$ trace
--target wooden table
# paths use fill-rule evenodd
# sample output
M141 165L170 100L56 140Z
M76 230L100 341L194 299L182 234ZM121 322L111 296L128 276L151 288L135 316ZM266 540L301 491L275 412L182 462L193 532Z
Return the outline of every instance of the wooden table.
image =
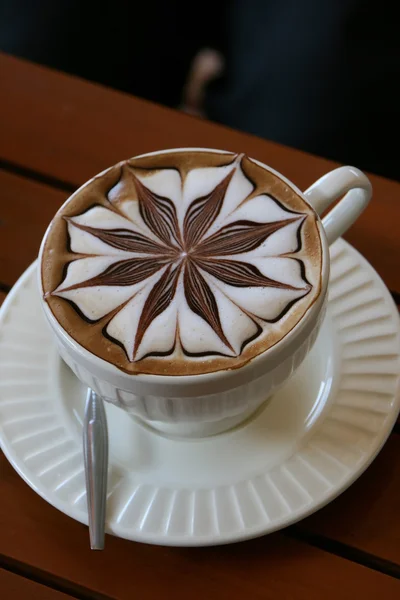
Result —
M56 510L29 488L0 453L0 597L5 600L17 598L63 599L202 598L209 593L212 598L289 599L325 600L354 598L390 600L400 598L400 426L396 425L386 445L374 463L352 488L317 514L284 531L249 542L224 547L189 549L154 547L109 537L105 552L96 553L89 551L87 528ZM9 57L0 55L0 293L1 300L36 255L40 240L51 217L69 193L91 176L121 159L143 152L170 147L201 146L246 152L282 172L303 189L336 165L328 161L166 109L124 94ZM371 175L375 197L369 208L346 237L371 263L383 278L396 301L400 302L399 235L400 211L400 184Z

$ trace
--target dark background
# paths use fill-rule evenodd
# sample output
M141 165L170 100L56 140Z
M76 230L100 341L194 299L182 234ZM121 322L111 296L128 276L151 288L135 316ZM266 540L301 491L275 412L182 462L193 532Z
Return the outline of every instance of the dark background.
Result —
M399 10L396 2L359 0L244 0L191 2L187 1L115 1L104 4L82 0L0 0L0 48L5 51L173 107L180 107L185 101L184 91L193 59L201 48L216 48L224 58L225 67L222 75L208 84L201 102L206 118L279 142L399 180L399 103L398 81L400 73Z

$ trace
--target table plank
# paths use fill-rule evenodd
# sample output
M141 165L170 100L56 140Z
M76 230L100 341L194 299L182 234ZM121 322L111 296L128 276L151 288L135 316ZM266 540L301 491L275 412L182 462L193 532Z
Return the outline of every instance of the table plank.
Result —
M6 209L3 215L4 229L0 238L0 279L11 285L35 256L47 222L63 201L66 194L43 184L36 183L24 178L0 171L0 185L7 200L5 204ZM329 513L329 519L325 519L323 510L320 517L310 521L310 528L305 521L305 528L317 533L322 533L342 542L350 543L346 533L349 529L336 526L342 522L342 514L346 512L357 522L357 516L363 514L358 510L357 501L358 497L357 486L367 480L366 489L373 488L379 496L380 502L370 501L378 510L372 521L380 535L378 541L374 535L371 542L363 528L363 518L358 523L358 528L351 541L351 545L381 557L400 563L400 549L397 553L395 548L400 548L398 542L399 530L391 526L392 518L394 512L393 508L400 499L400 488L392 489L395 484L388 479L390 472L386 469L382 469L380 465L391 464L397 455L393 451L387 464L384 459L378 458L379 467L372 467L373 476L369 473L348 493L349 500L337 500L344 503L339 510L330 507L323 509ZM17 244L22 251L10 256L9 249L12 243ZM380 476L380 485L374 486L372 482L376 473ZM31 199L24 214L23 208L27 198ZM335 524L327 531L325 522ZM365 497L365 489L361 489L361 497ZM383 522L385 515L388 520ZM330 514L331 509L335 518ZM391 447L395 444L391 440ZM24 216L21 221L21 212Z
M0 188L2 192L0 208L0 282L12 285L27 266L36 258L41 239L49 222L57 210L67 197L68 193L0 169ZM400 290L400 271L398 267L398 253L394 244L395 239L397 245L397 224L400 220L400 199L390 193L392 182L384 181L382 186L387 188L387 193L375 199L346 237L375 267L389 288ZM390 219L382 218L387 213L392 214ZM380 223L379 229L375 223ZM19 250L12 252L12 248Z
M55 580L71 580L71 584L123 599L137 594L151 597L163 595L166 585L175 597L202 597L210 590L221 598L249 594L255 598L295 597L320 598L352 597L361 591L365 598L394 598L399 596L399 581L279 534L232 547L194 550L156 548L109 538L105 553L92 553L88 550L86 529L50 507L26 486L1 456L0 461L0 491L3 501L0 516L0 553L32 570L44 570ZM247 152L283 172L302 188L333 167L333 163L212 124L200 121L125 95L8 57L0 57L0 70L6 97L0 97L0 154L5 160L76 186L97 172L124 157L150 150L181 145L221 147ZM332 510L339 502L339 509L331 516L323 517L323 512L304 523L305 531L330 537L399 564L398 551L398 529L391 527L399 497L398 472L395 467L398 450L391 438L386 472L382 467L376 476L371 468L358 485L364 485L357 494L351 490L324 511ZM11 284L34 257L46 224L66 195L49 187L9 173L0 173L0 182L8 200L6 208L2 197L0 217L5 223L0 235L0 281ZM396 260L398 243L395 225L398 221L400 185L378 177L372 177L376 199L349 234L349 239L363 252L393 289L400 290L400 276ZM360 498L370 497L371 487L376 493L365 503L364 516L357 521ZM18 260L10 256L10 248L17 241L19 248L27 248ZM129 581L126 574L131 572L135 564L135 576ZM22 536L26 542L23 546L16 540ZM26 197L33 199L27 208ZM339 527L342 518L348 525ZM327 527L328 518L335 524ZM368 484L362 481L371 476Z
M326 507L300 523L298 527L305 532L322 535L376 556L400 565L400 521L399 517L400 495L400 435L392 434L377 459L353 486L338 498Z
M368 260L382 278L391 291L400 291L400 274L399 263L400 245L397 224L400 217L400 185L396 182L375 177L371 177L373 184L374 192L373 199L365 211L344 237L349 242Z
M301 527L308 532L326 536L400 565L400 523L397 517L397 508L400 503L400 463L398 459L400 455L400 436L393 434L381 454L363 477L340 498L314 516L304 521ZM6 265L11 271L8 281L12 282L31 260L34 255L19 256L13 264L0 262L0 278L6 273L2 268ZM61 194L57 191L49 201L57 205L62 201ZM367 497L368 501L360 508L358 499ZM38 188L41 197L45 197L41 190L42 186L34 183L33 188ZM20 179L10 175L11 180L20 183ZM6 294L0 292L0 304ZM3 249L0 236L0 259ZM29 194L34 199L34 193L30 189ZM0 186L4 183L0 173ZM41 234L38 234L37 243ZM26 264L20 262L25 260Z
M2 500L0 515L0 552L10 560L22 563L33 573L38 569L45 572L51 581L67 580L78 588L100 592L119 600L135 597L157 598L164 597L167 588L169 597L179 599L204 598L206 594L221 600L248 597L255 599L291 598L312 600L344 598L353 600L354 594L362 595L365 600L382 597L388 600L398 598L400 593L400 580L396 579L289 538L281 533L240 544L210 548L167 548L134 543L108 536L105 552L96 553L89 551L87 528L49 506L25 484L1 454L0 459L0 493Z
M0 54L0 69L3 93L0 97L0 155L3 159L52 177L58 178L77 186L96 173L122 159L143 152L171 147L188 146L218 147L247 153L269 164L286 175L302 189L306 189L317 178L336 166L333 162L291 149L147 102L122 93L7 56ZM375 200L347 237L368 259L383 277L390 288L400 291L400 272L397 259L398 239L397 230L400 214L400 184L378 176L371 176L374 189Z
M1 597L5 600L67 600L72 598L71 596L55 590L0 568L0 589Z
M1 192L0 215L0 282L10 285L13 285L22 273L37 256L41 240L48 224L57 210L67 197L66 193L54 189L48 186L0 170L0 186Z
M3 94L0 98L0 127L2 134L0 141L0 157L15 163L76 185L80 184L96 173L120 160L137 154L159 149L183 146L216 147L250 153L278 168L286 168L286 175L301 184L305 175L313 178L324 173L332 163L321 158L311 158L306 154L181 113L96 84L9 56L0 53L0 68Z

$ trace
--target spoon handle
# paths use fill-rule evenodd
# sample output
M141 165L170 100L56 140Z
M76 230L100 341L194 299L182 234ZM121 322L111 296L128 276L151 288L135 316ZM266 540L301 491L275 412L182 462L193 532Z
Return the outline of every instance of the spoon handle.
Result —
M108 452L108 438L107 423L103 400L90 388L87 395L83 433L83 443L85 470L90 542L91 550L104 550L106 504L107 496Z

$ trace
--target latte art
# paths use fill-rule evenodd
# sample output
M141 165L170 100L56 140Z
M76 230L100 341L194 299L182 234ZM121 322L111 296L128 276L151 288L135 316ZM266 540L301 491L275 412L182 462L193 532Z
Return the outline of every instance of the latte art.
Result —
M75 194L56 216L45 243L42 266L42 277L45 297L53 313L69 334L90 351L131 373L192 374L238 367L276 343L294 327L319 294L321 259L321 249L315 213L283 180L245 156L184 151L145 157L126 161L99 176Z

